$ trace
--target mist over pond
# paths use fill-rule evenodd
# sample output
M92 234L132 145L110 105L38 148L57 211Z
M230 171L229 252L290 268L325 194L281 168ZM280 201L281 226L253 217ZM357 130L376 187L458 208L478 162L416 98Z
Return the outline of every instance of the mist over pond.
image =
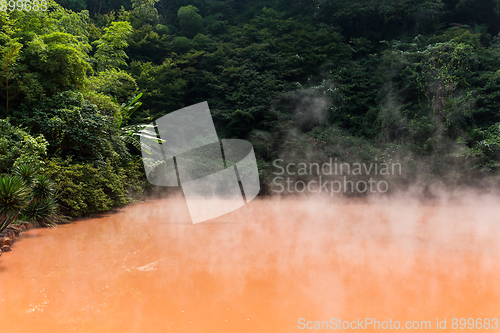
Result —
M500 282L498 275L500 264L500 227L496 221L500 210L493 196L470 196L458 201L443 200L434 204L423 204L402 198L389 200L343 200L317 197L257 199L237 211L204 223L192 225L184 199L180 198L156 200L129 206L116 213L55 228L30 230L19 238L12 252L4 253L0 259L0 320L3 332L299 332L299 318L311 321L328 321L332 318L351 321L361 317L401 322L431 320L433 332L436 328L436 318L447 318L450 330L452 318L495 318L500 308Z

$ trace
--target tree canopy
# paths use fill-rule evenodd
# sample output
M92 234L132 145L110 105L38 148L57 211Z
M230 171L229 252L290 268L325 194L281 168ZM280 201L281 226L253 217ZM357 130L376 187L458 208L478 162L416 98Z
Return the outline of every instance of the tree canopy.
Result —
M64 189L61 201L72 215L103 209L129 202L131 188L139 190L143 184L139 151L130 143L130 126L143 124L172 111L206 100L210 106L220 137L248 139L254 144L265 192L273 159L280 157L314 160L329 157L406 160L426 164L425 177L453 181L493 177L499 173L500 139L500 22L500 1L496 0L327 0L220 0L91 0L50 0L47 11L0 11L0 123L5 129L0 138L0 173L9 173L15 164L25 160L29 150L38 166L51 165L43 171ZM318 142L320 133L330 133L320 152L310 144ZM101 178L91 180L92 173L99 174ZM82 190L91 183L95 190ZM458 171L447 173L451 165ZM92 194L98 202L91 204Z

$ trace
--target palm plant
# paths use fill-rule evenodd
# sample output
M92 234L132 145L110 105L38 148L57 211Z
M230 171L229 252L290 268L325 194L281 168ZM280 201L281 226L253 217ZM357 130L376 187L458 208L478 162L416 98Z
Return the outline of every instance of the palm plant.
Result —
M52 181L47 177L44 175L36 175L35 178L31 187L32 193L34 199L42 199L44 200L49 199L53 197L55 193L54 185Z
M44 175L37 175L36 170L32 165L24 164L15 167L13 171L14 175L10 175L0 178L0 233L12 223L17 220L21 213L29 219L38 222L40 226L44 227L53 226L58 218L57 211L57 204L55 200L55 191L52 181Z
M138 95L133 97L129 102L128 104L122 104L122 106L117 116L118 123L117 124L117 128L119 129L122 127L123 123L129 120L132 115L142 104L143 103L138 101L142 96L144 94L140 93Z
M15 167L14 168L13 173L23 179L27 186L31 187L34 177L35 176L37 171L33 164L22 164Z
M0 177L0 233L4 230L13 222L17 219L20 213L27 205L29 198L30 192L25 183L21 177L8 175L4 177Z
M31 189L32 198L24 210L24 215L30 219L37 222L40 226L44 227L55 226L55 220L57 220L57 204L54 196L55 192L52 181L44 175L36 175L34 179Z
M143 103L138 100L142 97L142 93L137 94L139 95L133 97L127 104L123 104L117 116L118 123L117 124L117 128L120 132L119 136L125 143L133 145L136 149L141 150L141 146L140 141L141 131L148 125L139 124L135 125L121 126L129 120L132 115Z
M164 141L157 136L157 129L155 123L145 124L135 124L121 127L124 121L130 120L131 115L143 104L138 101L142 96L142 92L134 98L126 105L123 105L118 117L119 121L118 124L118 128L120 132L120 138L127 144L134 146L138 150L147 152L149 155L155 148L154 143L162 144Z
M46 199L36 199L30 202L24 210L24 216L33 221L35 221L42 227L51 227L56 225L57 215L56 213L57 209L57 204L54 198L48 198Z
M162 139L158 138L157 133L156 125L152 124L138 124L123 126L122 125L128 121L132 115L142 104L139 100L143 94L139 93L138 95L133 97L127 104L123 104L117 116L118 121L117 128L120 132L119 137L127 144L134 146L137 150L142 151L140 150L146 151L148 154L155 149L151 144L156 143L163 143ZM148 119L152 121L152 118ZM141 140L142 137L145 140Z

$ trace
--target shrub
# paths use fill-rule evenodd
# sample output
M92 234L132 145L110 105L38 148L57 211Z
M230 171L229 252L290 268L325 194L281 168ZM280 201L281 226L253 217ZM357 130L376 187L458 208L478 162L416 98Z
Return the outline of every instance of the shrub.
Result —
M34 137L24 130L15 126L10 123L9 119L0 119L0 174L9 172L15 163L17 165L28 163L38 167L42 165L42 156L46 154L48 143L42 134Z
M8 175L4 177L0 177L0 232L18 219L21 213L23 217L44 227L55 225L56 221L61 220L57 212L58 208L55 197L54 184L50 179L43 175L38 174L39 170L31 164L22 164L15 167L13 171L14 175Z
M45 174L54 180L60 206L63 213L73 217L81 216L86 213L105 211L109 210L117 206L122 206L133 201L132 193L141 193L141 178L142 174L137 161L133 161L124 166L119 166L107 160L104 166L97 168L93 164L83 162L73 163L71 159L63 160L52 158L46 161Z

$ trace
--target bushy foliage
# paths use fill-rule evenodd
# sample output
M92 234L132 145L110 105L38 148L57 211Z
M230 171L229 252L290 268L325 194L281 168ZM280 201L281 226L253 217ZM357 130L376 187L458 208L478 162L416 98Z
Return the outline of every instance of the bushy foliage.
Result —
M19 12L0 12L0 46L2 66L0 76L0 82L3 96L1 111L10 117L12 122L20 128L12 126L8 120L0 119L0 173L9 172L27 162L37 166L42 175L33 179L32 192L36 192L38 185L55 183L54 188L60 196L49 198L35 197L23 211L23 216L46 224L50 222L46 217L53 215L57 203L61 203L63 213L76 216L95 211L101 211L124 205L132 200L131 193L141 193L140 172L134 158L129 154L124 131L120 128L125 125L131 114L139 105L136 80L120 67L126 67L127 54L123 51L128 46L126 38L132 33L130 22L112 22L100 31L88 32L88 12L74 13L66 10L49 0L49 11L29 13ZM96 41L90 45L88 35ZM43 160L45 153L50 159ZM134 105L128 104L132 98Z
M17 122L24 124L33 132L43 134L49 143L48 152L50 156L58 156L64 158L71 158L75 161L85 161L103 164L106 159L116 160L125 157L126 153L125 149L117 137L117 132L113 110L98 109L95 104L91 103L84 98L83 94L71 91L55 94L52 98L47 98L30 107L26 107L15 114Z
M16 108L22 103L31 103L58 92L73 88L83 88L86 82L86 76L91 69L88 52L91 48L86 39L86 27L88 15L71 13L67 13L53 1L49 1L50 11L42 11L30 12L24 11L0 12L0 51L2 55L0 73L0 84L4 103L0 103L0 114L9 115L9 107Z
M115 165L108 159L103 167L97 167L91 163L80 162L75 164L71 159L63 160L56 158L52 158L46 161L45 174L49 177L54 180L62 212L73 217L80 216L86 213L104 211L130 203L133 199L132 195L142 193L142 173L140 162L132 161L125 165Z
M181 29L181 34L182 34L190 38L192 38L202 31L203 27L203 18L196 12L200 11L195 6L189 5L180 8L177 13L180 27Z
M9 173L15 165L25 164L27 163L39 167L43 166L43 158L47 152L48 141L40 134L35 137L31 136L28 132L12 125L8 119L0 119L0 174Z
M132 28L129 22L121 22L112 22L110 27L105 28L103 36L98 40L93 43L96 45L96 51L94 57L97 61L97 66L99 70L104 70L126 66L126 62L125 61L128 57L124 50L128 45L127 39L132 34Z

